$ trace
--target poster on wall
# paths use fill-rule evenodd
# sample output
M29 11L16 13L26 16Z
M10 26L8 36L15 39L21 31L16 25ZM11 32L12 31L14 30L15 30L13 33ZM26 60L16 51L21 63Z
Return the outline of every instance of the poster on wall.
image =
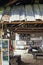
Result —
M16 49L24 49L24 46L26 46L26 41L16 41Z
M3 51L2 55L3 53L2 57L3 55L3 60L7 61L9 58L8 59L9 54L9 50L8 46L9 48L8 41L9 40L2 40L2 47Z
M9 40L7 39L0 39L0 65L7 65L5 64L9 65Z

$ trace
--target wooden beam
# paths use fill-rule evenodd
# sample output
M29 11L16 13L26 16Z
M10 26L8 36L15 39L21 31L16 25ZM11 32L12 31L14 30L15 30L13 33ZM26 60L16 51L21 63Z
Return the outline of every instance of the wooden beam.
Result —
M31 27L27 28L18 28L16 29L15 27L9 28L11 27L7 27L7 28L15 33L43 33L43 27L35 27L29 28ZM6 29L5 27L4 30Z
M22 31L18 30L13 32L16 33L30 33L28 34L35 33L43 33L43 30L20 30Z
M43 32L25 32L25 34L43 34ZM15 32L13 33L24 34L24 32L23 32Z
M25 32L25 34L43 34L43 32ZM24 34L24 32L23 32L15 32L13 33Z
M38 32L36 31L41 32L42 31L43 33L43 30L37 30L39 29L35 30L13 30L16 31L22 31L20 32L24 31L25 32L34 31Z
M34 27L22 28L19 27L16 29L21 30L30 30L28 29L32 30L30 29L35 30L33 29L38 30L43 30L43 27Z
M10 22L12 23L7 22L3 22L3 24L43 24L43 21L34 21L32 22L28 21L30 22L25 21L27 22L23 21L22 22L16 21L18 22Z
M25 26L25 28L19 27L7 27L8 29L15 30L15 29L18 30L43 30L43 27L30 27L26 28ZM4 29L6 29L5 27Z
M7 6L12 5L14 3L18 1L16 0L12 0L11 2L7 3L6 7Z

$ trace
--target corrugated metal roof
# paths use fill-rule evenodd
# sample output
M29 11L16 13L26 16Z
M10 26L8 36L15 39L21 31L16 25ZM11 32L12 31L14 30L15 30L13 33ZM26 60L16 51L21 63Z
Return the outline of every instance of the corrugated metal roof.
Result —
M22 5L18 6L14 6L11 8L12 7L7 7L6 10L5 10L1 12L0 13L0 21L2 19L4 21L11 21L9 22L14 21L24 21L22 20L27 21L31 21L42 20L43 22L43 4L38 4L40 5L36 4L33 4L35 5L30 5L20 6Z

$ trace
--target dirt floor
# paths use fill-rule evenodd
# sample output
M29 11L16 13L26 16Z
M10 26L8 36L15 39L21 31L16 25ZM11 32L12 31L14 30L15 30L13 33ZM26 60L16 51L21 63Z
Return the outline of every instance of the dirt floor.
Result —
M16 58L12 58L14 59L10 59L10 61L11 65L43 65L43 60L41 60L37 59L34 63L28 63L20 62L18 63Z

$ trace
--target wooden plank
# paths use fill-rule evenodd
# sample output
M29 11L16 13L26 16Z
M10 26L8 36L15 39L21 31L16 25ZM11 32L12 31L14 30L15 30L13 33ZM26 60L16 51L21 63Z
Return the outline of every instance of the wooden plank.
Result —
M28 21L30 22L25 21L27 22L21 21L23 22L16 21L18 22L10 22L12 23L7 22L3 22L3 24L43 24L43 21L37 21L33 22L35 21L32 22ZM0 23L1 23L1 22L0 21Z
M11 2L7 3L5 7L6 7L13 4L14 3L18 1L16 0L12 0Z
M15 30L13 31L18 31L23 32L21 31L25 32L34 31L43 32L43 30L37 30L39 29L35 30Z
M18 30L43 30L43 27L33 27L23 28L19 27L21 28L17 27ZM16 30L16 27L12 27L15 28Z
M39 33L37 34L42 33L43 33L43 30L40 31L36 30L33 31L31 30L26 31L28 30L22 31L24 30L20 31L21 30L17 31L14 31L14 33L28 33L26 34L30 33L28 34L35 33Z

